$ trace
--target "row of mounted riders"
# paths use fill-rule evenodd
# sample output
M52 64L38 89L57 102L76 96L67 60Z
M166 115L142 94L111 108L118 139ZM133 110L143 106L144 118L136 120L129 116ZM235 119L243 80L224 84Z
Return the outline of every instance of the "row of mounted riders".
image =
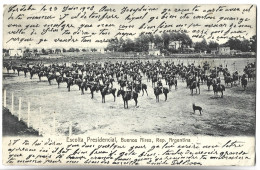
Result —
M167 96L173 85L177 88L177 76L182 79L182 81L186 80L187 84L191 91L192 96L194 89L198 89L200 95L200 83L207 82L208 90L212 84L214 93L221 92L223 98L223 91L225 91L225 86L220 83L219 73L222 72L224 76L225 84L232 84L241 79L242 85L245 88L247 84L246 78L253 78L254 67L251 65L247 65L244 70L244 74L240 77L236 71L231 77L231 75L227 68L223 68L222 65L209 70L209 65L206 61L202 67L197 67L190 63L187 67L183 63L176 65L172 62L165 62L163 65L159 60L155 63L135 61L129 63L125 62L117 62L114 64L110 62L106 62L103 66L99 63L85 63L81 65L76 62L69 67L64 64L60 65L56 64L52 64L48 66L45 66L41 63L29 67L28 63L26 66L16 66L11 63L3 63L9 74L9 70L18 71L18 77L20 72L24 72L25 78L27 73L30 73L31 80L34 75L38 75L40 82L42 77L46 76L50 85L51 81L56 79L58 86L63 82L67 83L68 92L73 84L77 84L83 95L85 90L90 89L92 99L95 92L100 91L102 96L102 103L105 102L105 95L111 94L115 97L116 89L113 88L114 76L115 75L120 88L117 93L117 96L122 95L125 107L128 107L128 100L134 99L137 106L138 93L142 90L144 96L144 90L148 96L147 89L147 85L143 83L141 73L147 77L147 82L152 81L152 85L156 99L159 103L159 95L164 93L166 102ZM166 84L170 88L162 87L161 79L165 79ZM205 73L206 69L211 73L208 77ZM157 82L157 88L155 85Z

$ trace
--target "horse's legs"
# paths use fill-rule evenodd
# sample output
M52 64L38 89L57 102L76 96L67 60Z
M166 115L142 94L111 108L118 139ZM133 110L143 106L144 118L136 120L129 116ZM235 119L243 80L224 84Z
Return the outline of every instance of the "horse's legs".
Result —
M58 87L59 89L59 84L61 83L57 82L58 83Z
M114 93L113 94L114 98L114 103L116 98L116 97Z
M137 98L133 99L135 100L135 106L137 106L138 100L137 102Z
M167 93L165 93L165 102L167 99Z
M199 95L200 93L200 87L198 88L199 90Z
M220 92L222 92L222 96L221 96L223 99L223 91Z
M145 89L147 95L148 97L147 89Z
M93 99L93 90L91 90L91 95L92 95L91 99Z

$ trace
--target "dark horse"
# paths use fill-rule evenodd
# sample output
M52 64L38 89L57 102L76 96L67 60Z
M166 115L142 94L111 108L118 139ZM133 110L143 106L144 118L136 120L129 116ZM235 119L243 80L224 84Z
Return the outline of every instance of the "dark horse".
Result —
M225 91L225 86L220 84L213 84L213 87L214 95L219 92L221 92L222 93L221 97L223 98L223 91Z
M51 80L57 79L55 78L57 77L53 74L50 75L50 73L47 77L47 78L50 86L51 84Z
M168 83L169 85L169 90L171 91L172 86L175 85L175 91L177 88L177 79L175 79L171 78Z
M105 95L107 95L112 94L114 97L114 101L115 103L115 99L116 95L115 97L116 89L117 88L109 88L102 86L101 85L100 92L101 90L102 99L102 103L105 103Z
M95 84L90 83L92 84L88 83L86 85L86 89L85 87L86 91L89 87L90 88L91 94L91 99L93 99L94 95L94 91L98 92L97 91L99 90L98 85L98 84L93 83Z
M165 87L164 88L156 87L154 89L154 93L156 97L156 102L159 102L159 96L160 94L164 94L165 96L165 102L167 99L167 94L169 93L169 89Z
M210 86L213 85L213 79L209 77L208 76L207 80L208 92L210 90Z
M41 71L38 73L39 81L41 81L41 77L46 76L48 74L43 71Z
M199 82L193 81L190 85L191 96L192 94L193 96L193 89L196 89L196 94L197 92L197 88L199 91L199 95L200 93L200 86Z
M242 86L244 89L245 91L247 84L247 79L245 77L241 79Z
M134 87L139 94L139 92L141 89L143 93L142 94L143 97L144 93L145 90L148 97L147 89L147 85L145 84L134 84Z
M230 76L225 76L224 78L226 86L228 86L229 82L230 83L232 88L233 85L233 81L234 81L232 77Z
M155 87L155 83L157 82L157 77L152 77L152 87Z
M70 88L73 84L74 80L72 77L63 77L63 81L67 83L68 92L69 90L70 92Z
M128 109L128 101L132 99L134 99L135 103L135 106L137 106L138 100L137 102L138 97L138 93L136 92L126 91L122 90L118 90L117 95L118 98L121 94L122 96L122 98L124 102L124 108L126 108L126 105ZM131 94L132 93L134 94Z
M59 89L60 84L63 80L63 77L61 76L56 76L56 79L58 86Z

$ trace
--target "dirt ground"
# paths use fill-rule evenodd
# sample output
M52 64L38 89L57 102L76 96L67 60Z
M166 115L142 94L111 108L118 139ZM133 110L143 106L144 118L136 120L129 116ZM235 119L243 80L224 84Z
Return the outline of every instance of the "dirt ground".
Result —
M106 103L101 103L101 96L100 92L94 94L94 99L91 99L90 91L88 91L82 96L76 85L72 87L70 92L67 91L66 84L62 83L59 89L55 80L50 86L44 77L40 83L37 76L30 79L22 74L18 77L17 74L6 74L3 69L5 79L3 79L3 88L7 90L7 107L11 109L11 93L14 93L14 114L18 115L18 99L22 96L22 118L26 123L27 117L27 102L31 102L31 116L32 126L36 129L43 131L43 136L51 134L62 135L68 135L70 120L72 123L73 134L79 135L88 134L127 135L140 135L144 134L159 135L199 135L222 136L254 136L255 132L256 102L256 84L254 80L250 81L245 92L240 85L233 87L226 87L223 99L219 95L214 96L212 88L208 91L206 84L201 85L200 94L195 94L191 97L190 90L186 87L186 83L178 79L178 89L172 89L168 95L168 100L164 102L164 96L160 94L160 102L157 103L154 96L151 82L146 82L146 77L143 77L143 83L148 84L148 95L139 94L137 107L132 99L129 103L129 108L125 110L121 96L116 98L114 103L112 95L106 96ZM247 64L247 59L227 59L228 68L236 69L242 72L243 67ZM193 115L192 102L203 108L202 115L197 112ZM115 88L119 89L117 82L115 82ZM221 74L222 83L224 83L223 76ZM233 67L234 60L237 67ZM55 132L53 131L55 121ZM38 111L41 106L41 113ZM219 61L215 58L215 62Z

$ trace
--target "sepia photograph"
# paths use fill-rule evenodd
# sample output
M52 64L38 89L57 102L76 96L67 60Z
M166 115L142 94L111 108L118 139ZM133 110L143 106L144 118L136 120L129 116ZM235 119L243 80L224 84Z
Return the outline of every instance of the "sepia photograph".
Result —
M3 147L8 146L4 152L10 156L3 158L3 164L10 165L65 165L155 165L159 166L182 165L186 166L201 165L230 165L252 166L255 162L256 100L256 55L257 50L256 21L256 5L226 4L197 5L165 4L77 4L5 4L3 8L2 85L2 129ZM128 149L128 152L116 152L116 149ZM38 154L45 148L46 155Z

